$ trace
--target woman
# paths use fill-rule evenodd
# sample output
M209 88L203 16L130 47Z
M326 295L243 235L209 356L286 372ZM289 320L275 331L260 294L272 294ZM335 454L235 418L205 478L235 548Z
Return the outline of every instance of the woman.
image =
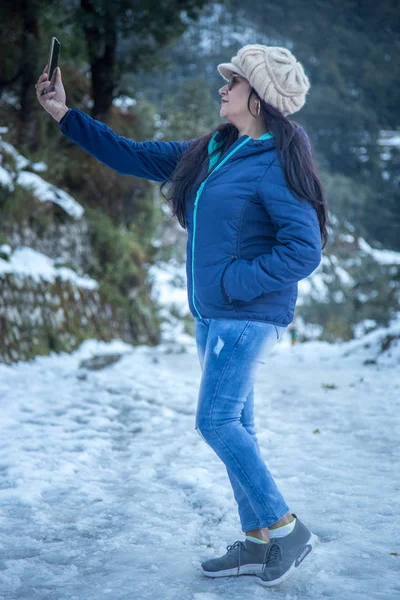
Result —
M185 142L134 141L114 133L110 128L77 109L68 109L59 68L53 93L40 95L48 86L46 69L36 85L39 102L60 124L61 131L100 161L119 172L161 182L171 184L166 198L179 222L187 231L187 275L189 308L195 319L198 352L202 373L195 428L224 463L232 486L245 539L228 546L226 555L202 562L202 574L212 577L255 574L263 586L274 586L290 576L314 548L318 539L289 508L262 458L254 429L254 382L259 368L293 319L299 281L309 275L318 267L327 238L327 202L315 169L312 147L303 129L287 117L304 105L310 85L302 66L288 49L247 44L229 62L218 65L219 72L227 82L219 91L221 97L220 116L228 121L200 138Z

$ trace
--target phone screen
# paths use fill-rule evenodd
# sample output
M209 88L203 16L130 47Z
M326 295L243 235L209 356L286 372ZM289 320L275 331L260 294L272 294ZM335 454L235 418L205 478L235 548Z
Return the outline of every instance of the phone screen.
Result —
M48 63L48 80L52 82L53 75L55 70L58 65L59 58L60 54L60 48L61 44L56 37L52 37L50 47ZM52 89L47 89L47 92L53 91L54 87L54 83L48 87Z

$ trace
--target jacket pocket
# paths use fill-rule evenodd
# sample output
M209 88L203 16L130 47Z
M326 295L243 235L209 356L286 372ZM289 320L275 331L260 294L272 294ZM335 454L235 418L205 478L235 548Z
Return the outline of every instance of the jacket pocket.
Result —
M233 303L235 302L229 295L224 285L224 277L225 273L228 268L234 261L238 259L238 257L237 256L233 256L230 261L227 265L222 273L221 280L221 287L224 295L228 302L229 303Z

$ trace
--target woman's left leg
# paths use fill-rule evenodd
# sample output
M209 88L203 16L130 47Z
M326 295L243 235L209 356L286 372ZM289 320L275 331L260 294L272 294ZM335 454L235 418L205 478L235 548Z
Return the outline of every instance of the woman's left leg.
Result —
M225 319L210 319L206 345L196 418L196 429L224 463L228 471L240 485L235 488L239 503L249 502L253 513L239 510L239 514L250 520L254 513L257 522L242 522L243 531L268 527L278 521L289 512L289 507L285 502L261 456L256 440L241 423L241 414L247 398L252 389L260 364L265 362L266 358L278 340L275 325L259 321L248 321Z
M229 466L225 465L226 469L238 508L238 512L243 532L246 533L250 531L263 528L249 501L245 492L240 483L231 470ZM259 454L260 452L254 426L254 385L251 390L246 399L243 408L241 412L240 421L242 425L253 439Z
M234 497L238 507L239 518L242 525L242 530L244 533L261 527L257 517L253 510L244 490L228 466L225 464L227 472L233 491ZM245 401L240 417L240 421L243 426L253 438L258 448L258 443L254 428L254 388L253 385ZM203 371L204 358L206 350L210 320L206 319L200 320L196 318L196 339L198 355L201 368ZM252 524L247 530L245 527Z

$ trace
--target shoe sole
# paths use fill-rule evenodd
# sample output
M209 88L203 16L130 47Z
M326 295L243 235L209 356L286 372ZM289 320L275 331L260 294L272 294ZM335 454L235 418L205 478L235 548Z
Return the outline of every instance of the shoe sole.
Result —
M200 567L201 573L209 577L213 577L214 578L219 577L234 576L238 576L238 568L227 569L220 571L207 571ZM244 575L255 575L262 572L263 568L263 564L259 563L260 564L249 564L241 566L240 569L239 576Z
M320 542L319 537L312 533L309 539L305 546L311 546L311 549L306 553L303 552L300 556L300 562L298 558L297 558L286 572L280 577L274 580L265 581L258 577L258 582L262 585L266 587L270 587L278 585L284 581L294 573L302 563L306 557L307 557L314 551L316 547Z

